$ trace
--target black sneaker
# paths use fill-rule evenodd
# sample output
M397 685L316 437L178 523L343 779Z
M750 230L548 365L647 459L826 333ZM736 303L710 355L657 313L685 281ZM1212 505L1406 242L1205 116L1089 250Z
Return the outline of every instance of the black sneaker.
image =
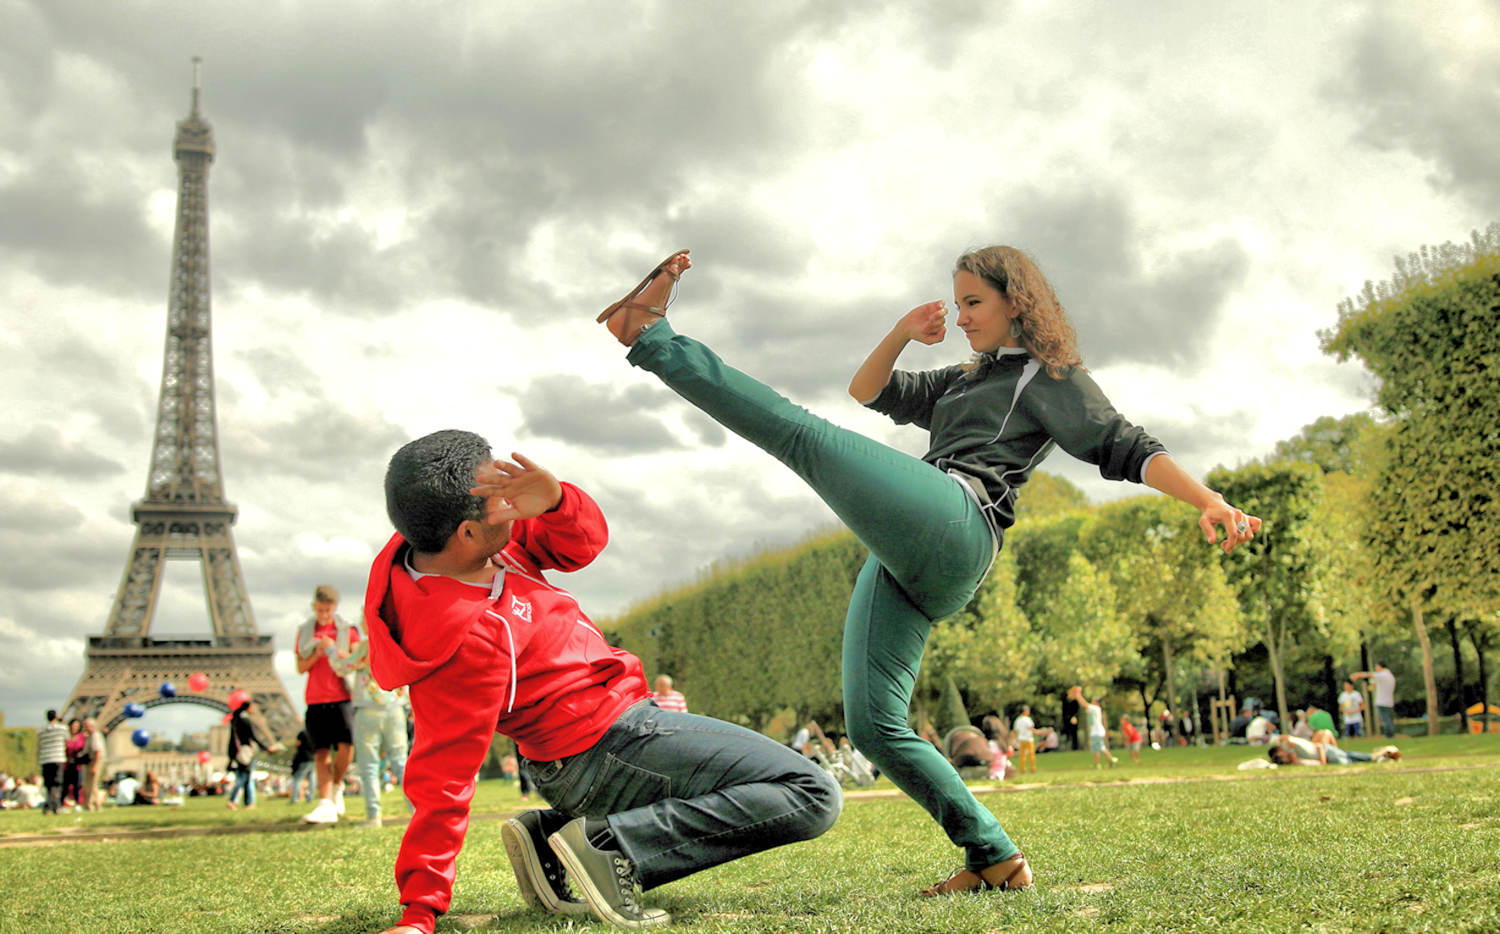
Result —
M554 914L571 915L587 914L590 908L571 893L563 867L547 845L539 810L529 810L505 821L501 829L502 839L514 871L520 895L528 906Z
M571 877L579 886L591 910L601 920L624 928L636 928L669 923L671 916L661 909L643 909L639 903L639 884L633 862L619 850L599 850L589 843L585 834L583 817L570 822L547 839L551 847L562 861Z

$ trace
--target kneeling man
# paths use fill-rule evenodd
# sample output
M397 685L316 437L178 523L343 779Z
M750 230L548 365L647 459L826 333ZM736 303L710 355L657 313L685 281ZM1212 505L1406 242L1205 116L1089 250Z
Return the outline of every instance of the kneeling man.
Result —
M436 917L448 909L477 774L496 731L516 741L533 781L553 809L528 811L504 823L501 833L525 902L558 915L592 912L603 921L631 928L670 922L667 912L640 906L639 892L739 857L821 835L841 812L841 789L822 770L802 756L760 734L708 717L662 710L651 702L641 661L608 643L571 595L546 581L544 570L575 571L593 561L608 541L605 519L590 496L516 453L510 461L493 460L487 441L472 433L448 430L413 441L394 454L384 480L388 513L397 531L373 564L365 598L371 669L383 689L408 686L416 730L403 787L415 809L394 867L404 914L389 934L432 933Z

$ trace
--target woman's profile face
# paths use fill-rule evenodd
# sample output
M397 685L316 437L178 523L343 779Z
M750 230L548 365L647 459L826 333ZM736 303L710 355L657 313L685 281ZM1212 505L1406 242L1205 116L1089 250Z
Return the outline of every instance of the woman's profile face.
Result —
M972 349L978 352L989 352L1003 346L1021 347L1019 340L1010 336L1010 323L1015 314L1013 303L982 278L966 270L959 270L954 275L954 296L958 312L956 323L964 332Z

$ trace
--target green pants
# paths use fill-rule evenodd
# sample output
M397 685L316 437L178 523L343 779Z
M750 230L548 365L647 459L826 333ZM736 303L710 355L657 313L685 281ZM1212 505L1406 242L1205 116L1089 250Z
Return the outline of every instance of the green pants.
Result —
M930 624L963 608L981 583L993 559L995 542L975 500L957 480L920 460L821 419L747 375L724 364L709 348L659 322L643 333L627 355L630 363L655 374L662 382L719 423L777 458L800 476L873 553L859 575L846 618L842 664L846 724L852 743L937 820L954 843L966 850L966 867L976 871L1010 857L1017 849L990 812L975 800L945 756L912 731L906 720Z

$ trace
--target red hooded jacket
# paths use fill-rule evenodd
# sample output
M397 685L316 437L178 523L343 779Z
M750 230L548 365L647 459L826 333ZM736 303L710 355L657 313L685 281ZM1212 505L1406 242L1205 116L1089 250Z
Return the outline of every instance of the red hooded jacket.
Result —
M437 575L412 576L407 567L408 544L397 533L373 563L366 591L365 610L372 674L383 689L408 685L415 721L415 741L407 762L403 786L415 809L396 862L396 878L405 912L401 921L428 933L450 904L457 856L466 831L475 778L496 731L515 739L523 757L546 762L590 749L625 709L648 695L644 671L637 657L610 646L570 594L547 583L543 570L575 571L591 562L607 543L607 525L595 502L574 485L563 483L563 498L555 511L513 524L511 538L495 559L502 568L491 587Z

